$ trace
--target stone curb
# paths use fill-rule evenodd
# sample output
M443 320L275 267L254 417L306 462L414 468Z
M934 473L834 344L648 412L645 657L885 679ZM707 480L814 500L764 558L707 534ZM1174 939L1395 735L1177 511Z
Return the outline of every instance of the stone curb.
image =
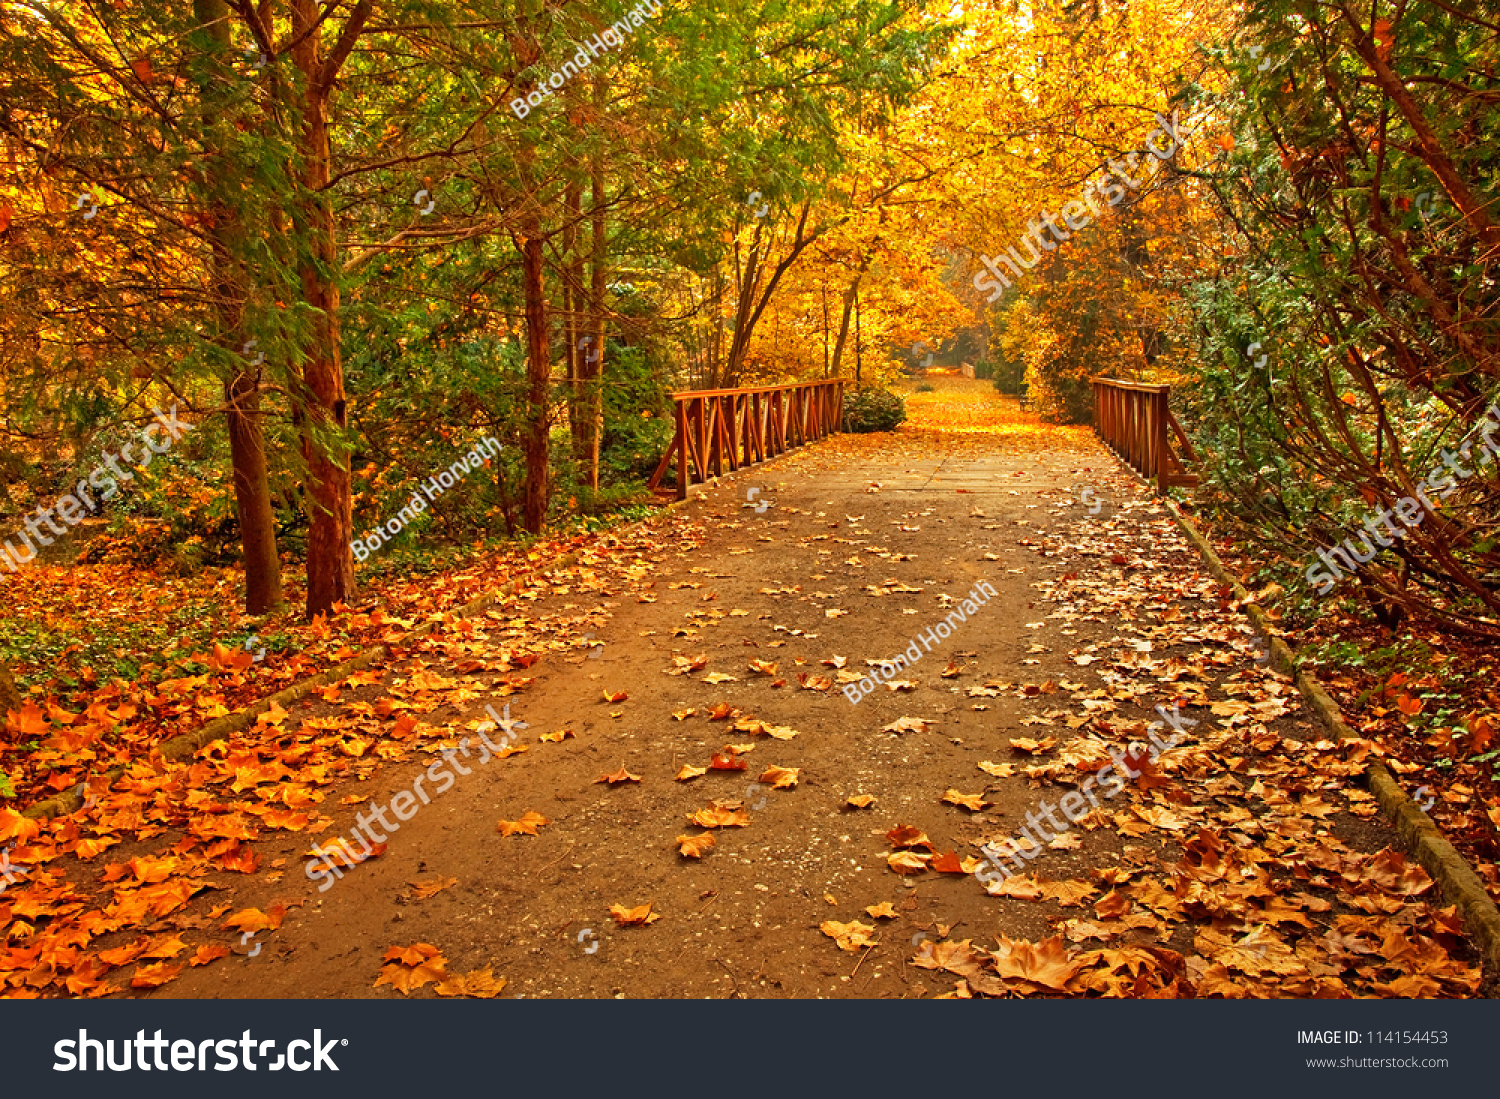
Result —
M1488 973L1500 973L1500 913L1478 875L1429 817L1403 791L1387 767L1377 760L1367 766L1364 776L1382 811L1391 820L1408 851L1435 881L1445 901L1457 906ZM1165 502L1176 523L1201 554L1215 578L1232 589L1252 623L1269 639L1274 667L1294 678L1299 693L1335 740L1357 739L1360 735L1346 723L1337 704L1313 675L1299 668L1295 655L1284 640L1271 634L1271 620L1223 565L1213 548L1189 517L1170 499Z

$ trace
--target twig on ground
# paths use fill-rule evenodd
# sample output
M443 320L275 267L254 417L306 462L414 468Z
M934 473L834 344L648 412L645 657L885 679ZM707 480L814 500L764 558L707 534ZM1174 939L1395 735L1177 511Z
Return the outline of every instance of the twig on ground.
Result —
M733 994L738 996L743 999L748 999L740 989L737 979L726 963L718 958L713 959L724 967L730 978L734 986Z

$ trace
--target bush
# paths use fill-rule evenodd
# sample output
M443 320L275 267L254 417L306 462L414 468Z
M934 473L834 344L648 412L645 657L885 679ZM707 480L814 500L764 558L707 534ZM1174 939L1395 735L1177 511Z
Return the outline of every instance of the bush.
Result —
M843 410L845 431L859 433L893 430L907 418L904 398L889 391L872 388L865 388L845 396Z
M935 387L929 383L924 382L916 387L915 392L920 393L935 392Z

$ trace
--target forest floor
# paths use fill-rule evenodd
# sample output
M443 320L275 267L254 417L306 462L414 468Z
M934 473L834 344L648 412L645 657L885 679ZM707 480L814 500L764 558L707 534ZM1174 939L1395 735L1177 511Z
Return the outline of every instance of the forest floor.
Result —
M31 835L8 818L26 874L0 896L0 980L7 994L207 997L522 996L530 997L1281 996L1476 996L1482 977L1460 927L1358 782L1367 743L1341 748L1323 739L1290 683L1263 663L1249 625L1157 503L1084 429L1042 428L983 383L952 380L911 400L912 421L892 435L840 436L703 488L686 508L588 547L579 566L540 578L484 616L450 620L395 661L262 718L255 735L208 746L191 765L141 764L89 809ZM1005 841L1122 753L1136 780L1106 789L1071 826L1059 810L1020 874L979 881L979 844ZM308 856L380 806L386 841L334 878ZM920 659L854 705L841 690L916 641ZM450 753L488 721L487 706L502 718L503 759ZM1179 716L1178 741L1151 764L1144 749L1158 707ZM965 617L928 649L920 639L956 610ZM433 777L445 758L466 771L452 783ZM983 605L963 604L982 581L996 590Z

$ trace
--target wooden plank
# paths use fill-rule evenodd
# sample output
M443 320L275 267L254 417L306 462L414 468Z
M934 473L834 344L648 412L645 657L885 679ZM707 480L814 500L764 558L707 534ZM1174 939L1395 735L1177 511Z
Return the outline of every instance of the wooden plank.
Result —
M688 449L689 433L687 429L686 401L677 401L675 409L676 429L678 452L677 475L677 499L686 499L688 494L689 475L688 468Z
M722 390L688 391L673 394L675 434L647 484L656 490L675 456L678 499L686 498L691 485L723 474L725 465L733 472L841 430L844 379L829 379L812 382Z

